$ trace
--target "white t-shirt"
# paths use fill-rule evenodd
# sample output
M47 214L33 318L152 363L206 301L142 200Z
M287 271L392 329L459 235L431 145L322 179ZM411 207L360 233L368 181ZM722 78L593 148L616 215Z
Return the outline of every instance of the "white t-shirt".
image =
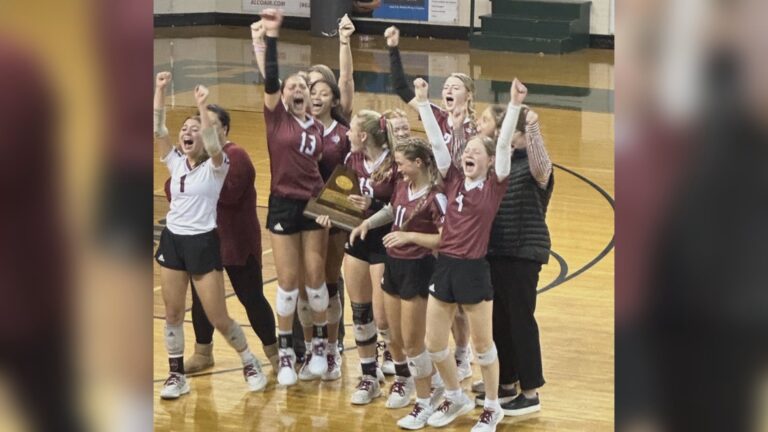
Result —
M224 154L224 161L219 167L215 167L210 159L205 161L194 168L190 167L187 157L177 150L172 150L162 160L167 166L171 174L171 182L170 186L171 196L170 210L166 219L166 226L172 233L180 235L193 235L209 232L216 228L216 211L219 198L230 164L228 157Z

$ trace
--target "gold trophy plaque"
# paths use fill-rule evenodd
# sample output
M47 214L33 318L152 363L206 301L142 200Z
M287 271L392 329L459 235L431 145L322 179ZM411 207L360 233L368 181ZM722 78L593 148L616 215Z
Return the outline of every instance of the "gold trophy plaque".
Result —
M359 186L357 176L352 169L339 165L333 172L330 178L321 191L318 197L310 199L304 211L304 216L314 219L320 215L328 215L333 226L347 231L351 231L362 223L364 216L364 212L356 207L348 200L348 195L359 194Z

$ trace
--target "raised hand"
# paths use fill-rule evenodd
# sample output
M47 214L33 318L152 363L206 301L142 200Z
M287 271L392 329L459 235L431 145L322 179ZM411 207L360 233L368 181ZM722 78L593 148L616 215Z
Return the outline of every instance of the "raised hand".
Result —
M429 84L422 78L418 78L414 80L414 89L416 100L421 103L428 101L428 94Z
M157 74L156 79L156 88L162 90L164 90L168 84L172 81L172 76L171 72L164 71Z
M251 31L252 41L255 43L264 43L264 37L266 33L266 29L265 29L262 21L258 21L251 24Z
M266 35L272 37L277 37L283 20L283 11L279 9L268 8L263 10L260 15L262 19L263 25L266 31Z
M209 95L209 91L206 86L200 85L195 86L194 94L195 100L198 107L205 107L207 99Z
M384 34L386 41L388 47L397 47L399 44L399 29L395 26L391 26L386 29Z
M342 18L339 23L339 38L340 42L348 43L352 34L355 32L355 27L352 21L346 13Z
M528 91L526 87L525 87L516 77L510 87L511 101L516 105L522 105L527 95Z

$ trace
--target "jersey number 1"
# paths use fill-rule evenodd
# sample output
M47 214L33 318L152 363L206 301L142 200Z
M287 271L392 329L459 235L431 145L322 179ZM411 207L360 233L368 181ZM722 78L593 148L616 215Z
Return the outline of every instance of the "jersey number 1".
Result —
M456 201L458 204L458 212L460 212L461 214L463 207L463 198L465 197L460 192L456 199Z
M302 139L300 147L300 152L307 155L311 156L314 154L316 147L316 136L312 135L309 135L309 142L307 142L307 137L308 137L306 132L302 132Z
M397 208L395 217L394 224L399 227L403 227L402 226L404 220L406 209L405 207L399 205Z

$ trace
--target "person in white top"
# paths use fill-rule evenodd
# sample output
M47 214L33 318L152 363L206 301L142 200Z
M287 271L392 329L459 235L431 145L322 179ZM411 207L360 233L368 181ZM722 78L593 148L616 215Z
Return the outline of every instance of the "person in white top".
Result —
M239 354L242 360L244 377L251 391L263 390L268 382L258 361L249 350L245 336L239 324L230 317L226 308L219 239L216 230L216 206L229 168L229 162L221 147L222 128L217 115L207 109L208 88L196 86L194 96L201 116L186 118L178 137L178 148L174 148L165 124L164 91L171 79L169 71L157 74L154 104L154 131L160 157L171 173L171 206L155 257L161 268L161 284L166 316L165 341L169 355L170 373L160 393L162 399L175 399L190 391L184 372L183 358L184 348L184 331L183 324L187 288L192 278L209 320Z

